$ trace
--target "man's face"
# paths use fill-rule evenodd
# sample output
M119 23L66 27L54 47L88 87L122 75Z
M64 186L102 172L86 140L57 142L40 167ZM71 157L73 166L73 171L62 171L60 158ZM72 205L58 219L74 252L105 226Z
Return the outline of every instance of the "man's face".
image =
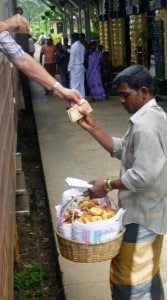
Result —
M123 107L131 114L135 113L136 111L142 107L145 103L145 89L141 88L138 90L137 90L130 88L126 82L123 82L118 88L119 100Z

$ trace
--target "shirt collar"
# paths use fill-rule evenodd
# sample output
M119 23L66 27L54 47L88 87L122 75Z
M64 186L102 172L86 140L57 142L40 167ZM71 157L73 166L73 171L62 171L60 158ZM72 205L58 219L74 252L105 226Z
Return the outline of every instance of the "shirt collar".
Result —
M130 121L133 123L134 123L145 113L147 109L153 107L153 106L157 106L157 102L156 102L155 98L153 98L144 105L135 113L130 117Z

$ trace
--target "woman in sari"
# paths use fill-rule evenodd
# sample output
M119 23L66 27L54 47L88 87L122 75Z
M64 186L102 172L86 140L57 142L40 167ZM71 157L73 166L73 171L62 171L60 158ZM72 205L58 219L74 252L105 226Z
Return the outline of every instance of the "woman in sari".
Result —
M105 98L105 93L103 88L100 70L100 63L102 56L102 52L96 50L97 46L97 45L96 41L94 41L90 43L90 51L88 61L87 78L87 82L90 89L90 94L92 102L97 101L104 100Z

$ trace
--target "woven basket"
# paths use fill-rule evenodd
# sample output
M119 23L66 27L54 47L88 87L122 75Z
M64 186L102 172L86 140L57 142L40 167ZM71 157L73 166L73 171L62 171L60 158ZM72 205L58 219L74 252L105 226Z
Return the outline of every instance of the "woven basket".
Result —
M119 235L112 239L106 242L100 243L83 243L72 240L70 240L62 236L57 232L56 232L60 250L61 255L65 258L69 260L74 262L87 263L100 262L110 260L116 256L119 252L125 230L124 228L119 234Z

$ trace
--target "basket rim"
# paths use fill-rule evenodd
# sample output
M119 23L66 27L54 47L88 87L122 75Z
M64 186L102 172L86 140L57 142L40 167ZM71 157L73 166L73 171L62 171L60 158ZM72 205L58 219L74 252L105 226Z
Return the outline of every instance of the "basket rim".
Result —
M92 245L92 246L99 245L106 245L104 244L109 243L115 240L116 240L125 233L126 229L124 226L123 228L118 235L109 240L103 242L97 243L87 243L78 241L71 239L69 239L63 236L56 230L56 234L61 238L68 241L69 242L80 245L89 245L87 246Z

